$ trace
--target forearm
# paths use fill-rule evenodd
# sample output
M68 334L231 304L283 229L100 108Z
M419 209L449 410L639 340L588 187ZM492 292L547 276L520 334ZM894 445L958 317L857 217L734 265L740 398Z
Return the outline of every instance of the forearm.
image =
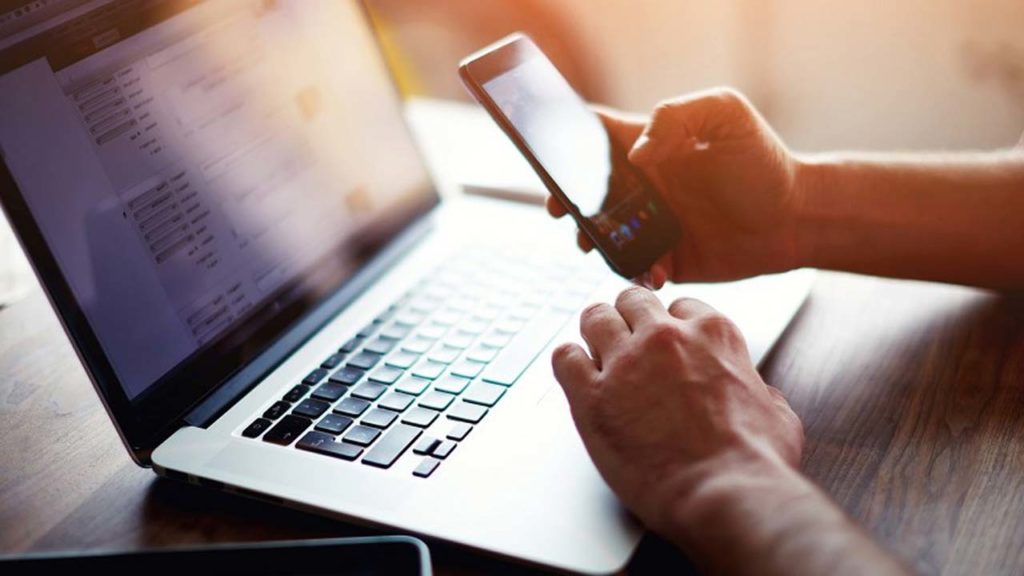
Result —
M798 246L802 265L886 276L942 281L1011 290L1024 288L1024 151L1018 150L973 154L908 156L836 155L806 156L800 160L798 172L799 203Z
M813 575L837 576L871 574L883 576L908 574L903 566L883 551L865 535L816 487L782 462L752 462L730 467L732 471L713 474L678 500L662 532L691 555L707 572L716 574Z

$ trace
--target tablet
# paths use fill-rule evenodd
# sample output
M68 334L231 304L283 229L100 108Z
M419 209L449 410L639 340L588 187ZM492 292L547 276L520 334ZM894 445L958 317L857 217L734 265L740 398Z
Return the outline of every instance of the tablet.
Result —
M50 573L65 574L130 574L191 576L198 573L262 575L318 575L371 576L383 575L408 576L431 576L429 551L423 542L409 536L378 537L304 540L204 546L129 552L48 553L0 557L0 573L5 575Z

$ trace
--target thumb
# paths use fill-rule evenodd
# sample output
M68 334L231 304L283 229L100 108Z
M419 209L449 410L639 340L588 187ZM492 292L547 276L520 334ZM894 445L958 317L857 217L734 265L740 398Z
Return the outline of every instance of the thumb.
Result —
M647 118L643 116L627 114L611 108L594 105L593 109L598 116L612 140L616 142L623 150L630 150L644 129L647 124Z

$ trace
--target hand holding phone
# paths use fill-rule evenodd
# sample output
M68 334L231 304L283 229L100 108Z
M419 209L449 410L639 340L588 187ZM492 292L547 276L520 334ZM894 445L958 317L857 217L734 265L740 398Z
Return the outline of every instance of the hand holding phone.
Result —
M609 136L600 119L584 102L536 45L525 35L515 34L467 58L460 66L460 76L467 87L531 164L550 192L565 208L614 271L626 278L634 278L644 273L678 242L680 231L676 218L659 194L629 162L624 149Z

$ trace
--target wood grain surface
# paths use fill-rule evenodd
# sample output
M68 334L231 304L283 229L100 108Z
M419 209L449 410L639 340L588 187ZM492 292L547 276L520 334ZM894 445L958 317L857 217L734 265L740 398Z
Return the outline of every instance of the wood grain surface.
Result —
M802 468L859 523L923 574L1024 574L1024 300L966 288L821 273L811 296L764 366L765 379L783 390L806 425L808 441ZM132 549L186 544L369 534L370 530L157 478L131 462L46 301L37 290L30 298L0 311L0 552L94 548ZM530 570L432 541L436 572L443 574L526 573ZM685 559L662 541L648 537L631 564L628 573L689 572Z

